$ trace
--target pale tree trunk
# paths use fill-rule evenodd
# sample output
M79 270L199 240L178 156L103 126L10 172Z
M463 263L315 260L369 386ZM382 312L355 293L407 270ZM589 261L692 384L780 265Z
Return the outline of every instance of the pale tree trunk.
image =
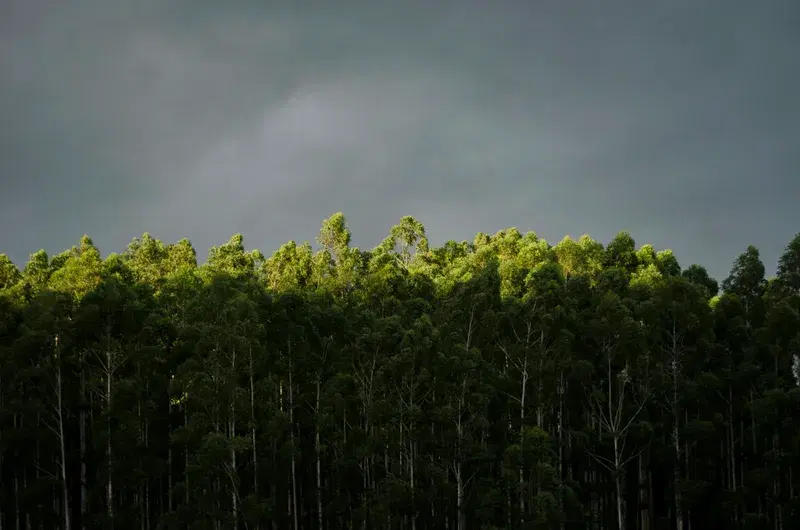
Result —
M527 354L522 369L521 395L520 400L520 429L519 431L521 460L518 473L519 477L518 481L519 493L520 526L524 526L525 520L525 505L524 482L524 440L525 418L526 395L527 383L529 378L527 362Z
M557 424L557 430L559 446L558 455L558 470L559 484L558 501L559 513L562 514L559 521L559 526L560 530L564 530L565 524L563 514L564 514L563 491L561 484L563 483L564 475L563 462L564 458L563 453L564 444L563 425L565 384L563 370L559 373L559 384L558 388L559 398L559 402Z
M107 446L108 472L106 488L107 506L107 515L109 522L109 527L113 529L114 506L113 505L114 500L113 489L113 472L111 424L112 386L113 365L112 364L112 352L109 346L106 353L106 403L107 425L108 432L107 435Z
M625 525L626 521L622 483L622 471L624 467L620 461L619 454L620 454L619 441L618 437L615 436L613 442L614 442L615 462L616 466L615 479L616 502L618 530L625 530Z
M673 418L672 437L675 462L673 470L673 483L675 512L676 530L684 530L684 520L680 486L681 476L681 448L679 432L680 412L679 403L678 380L680 372L682 342L681 334L677 330L676 320L673 317L671 336L671 366L670 366L672 382L672 414Z
M144 449L143 455L140 455L140 467L144 469L146 460L145 459L149 452L148 427L149 427L146 409L143 409L141 395L137 402L137 409L139 418L140 434L140 442ZM149 500L149 476L147 476L140 486L140 504L141 518L140 523L142 530L149 530L149 515L150 509ZM145 382L145 396L149 396L149 382ZM137 376L141 381L141 367L137 365Z
M149 483L150 479L149 474L145 481L144 491L145 497L145 530L150 530L150 485ZM146 416L144 422L144 444L146 453L149 453L149 422ZM146 392L149 396L149 384L146 384Z
M220 408L220 390L219 386L220 382L220 366L219 359L215 358L213 362L214 373L212 379L214 386L214 398L212 411L214 431L217 434L221 434L221 430L220 423L221 419ZM215 512L221 509L220 504L221 499L220 488L221 488L219 476L216 476L212 484L213 500L213 508ZM212 521L215 529L220 529L221 525L221 521L216 518ZM218 344L214 350L215 353L219 351Z
M675 457L673 482L675 509L676 530L683 530L684 525L683 516L682 500L681 496L680 483L681 478L680 469L681 462L678 427L676 422L673 426L673 430L672 434L674 447ZM674 421L678 421L676 417Z
M506 522L509 529L512 528L512 499L511 488L507 488L506 495L506 502L507 518ZM504 370L503 375L508 378L509 364L509 354L507 349L502 348L505 358ZM507 410L508 416L508 422L507 431L509 437L513 431L511 410L510 411L510 406Z
M234 395L230 395L229 409L230 413L228 431L229 429L229 438L231 442L230 447L230 469L232 518L234 530L238 529L238 496L236 480L237 474L236 452L234 443L235 431L235 410ZM236 370L236 352L234 348L232 352L231 363L231 370L235 378Z
M59 338L57 334L55 338L56 370L55 376L56 396L56 420L57 436L59 441L60 459L59 465L60 477L62 485L63 507L62 512L64 519L64 530L70 530L71 524L69 509L69 495L66 474L66 457L63 410L62 396L63 390L62 367L59 345Z
M81 405L79 413L79 434L80 466L80 509L81 529L86 530L87 508L87 501L88 497L87 490L87 423L86 407L84 401L86 393L86 380L84 370L84 353L81 353L80 361L81 365L79 369L80 373L80 399Z
M783 524L783 518L780 494L780 468L778 467L776 475L777 475L773 480L774 518L774 524L775 530L782 530ZM777 431L773 429L773 437L772 441L773 453L778 461L780 457L779 448L779 440ZM780 465L776 462L776 466Z
M736 450L734 421L733 408L733 398L732 385L729 383L728 390L728 406L729 428L728 432L729 438L730 476L730 482L733 492L737 493L736 471L737 473L735 449ZM734 522L738 522L738 504L734 504L733 515Z
M639 493L640 515L640 526L641 530L650 530L650 505L648 491L649 493L649 475L647 471L648 468L646 460L649 455L646 450L639 457L638 473Z
M296 483L296 468L295 445L295 439L293 413L293 374L291 342L289 340L288 347L289 356L288 393L289 401L288 406L289 410L290 430L291 460L291 508L293 519L293 526L294 530L299 530L298 521Z
M453 465L453 469L456 480L457 506L456 519L456 524L457 530L463 530L463 524L464 520L463 513L463 509L464 487L462 475L462 464L461 445L463 433L462 418L464 395L463 389L466 383L466 376L462 384L462 394L459 398L458 403L458 412L456 425L457 437L457 441L456 456Z
M364 431L370 437L372 433L372 426L370 422L370 412L372 405L372 400L374 389L375 372L377 364L377 357L379 352L376 350L370 363L356 367L354 365L354 372L359 388L359 397L361 402ZM365 455L359 464L362 474L362 483L363 491L361 501L363 511L362 530L366 530L368 522L371 518L371 512L367 500L370 483L369 479L370 469L370 459Z
M26 510L25 514L26 530L32 530L31 518L30 510ZM23 470L23 490L27 490L27 470Z
M15 524L15 530L20 530L21 526L21 518L19 502L19 484L18 469L15 468L13 471L13 488ZM17 416L15 413L14 418L14 428L17 429L18 428L17 421Z
M171 441L168 441L167 448L167 509L168 513L172 513L174 510L173 490L172 463L173 459L172 454L172 446ZM171 426L168 426L168 433L171 429Z
M315 424L315 441L316 463L316 482L318 530L323 530L322 494L321 481L321 449L320 438L319 419L317 416ZM317 376L316 385L316 401L315 410L318 417L320 408L320 399L321 385L320 378Z
M624 530L626 521L626 510L622 480L626 465L641 454L643 450L626 457L624 449L630 427L643 408L646 402L642 401L636 411L626 419L623 414L626 394L625 390L628 382L627 367L621 372L617 374L612 373L610 350L609 345L605 344L604 349L608 356L607 364L608 374L607 411L603 409L599 402L592 402L594 412L592 417L598 419L598 437L603 430L612 435L613 447L613 459L609 459L601 455L590 453L591 457L613 474L615 483L616 509L618 530ZM620 387L614 396L612 380L618 379Z
M146 509L144 505L144 479L139 485L135 494L138 498L140 525L140 530L145 530L145 511ZM141 396L139 396L137 400L137 413L139 421L139 442L143 447L144 443L143 415L142 410ZM139 453L139 468L144 469L144 453ZM137 371L140 371L137 366ZM140 373L136 375L140 376Z
M463 530L464 528L463 506L464 488L462 480L461 467L461 462L457 461L454 465L454 472L456 480L457 494L457 530Z
M689 447L685 443L683 452L684 458L684 466L686 470L686 479L690 478L690 460ZM692 530L692 513L690 508L687 508L684 520L684 527L688 530ZM688 413L687 411L685 420L685 424L688 424Z
M250 411L251 433L251 443L253 470L253 493L258 499L258 469L257 446L255 407L254 365L252 346L249 347L249 376L250 398ZM255 530L259 530L261 521L257 518L255 525Z
M318 530L323 530L324 524L322 506L321 449L320 432L320 407L322 384L322 380L326 375L326 368L329 351L331 337L322 337L317 334L322 349L321 356L316 373L316 398L314 410L315 442L316 470L316 493L317 515L317 526Z
M465 530L465 525L464 503L465 489L469 480L464 481L462 470L462 462L463 458L462 449L462 444L464 436L462 420L462 415L466 412L466 393L467 375L462 378L461 393L458 399L458 412L456 422L457 442L456 454L453 465L453 471L456 479L457 509L456 526L457 530Z
M410 481L411 495L412 511L411 522L412 530L416 530L417 526L416 525L417 520L416 519L417 511L416 513L415 494L415 463L416 441L412 441L411 449L410 462Z
M37 483L40 479L41 453L40 442L39 437L37 437L35 451L35 461L36 471L35 476ZM41 424L41 418L40 413L37 412L37 431ZM41 520L41 515L37 517L38 523L37 527L41 528L43 524ZM40 503L38 506L40 513L43 507Z
M184 450L184 463L185 503L187 508L191 505L190 501L191 497L190 495L189 452L189 445L187 440ZM183 406L184 418L184 425L188 428L188 396Z

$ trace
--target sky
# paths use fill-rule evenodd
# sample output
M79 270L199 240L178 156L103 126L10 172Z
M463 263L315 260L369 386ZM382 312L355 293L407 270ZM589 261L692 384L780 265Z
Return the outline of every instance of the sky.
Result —
M630 231L637 243L672 249L683 266L699 262L721 281L734 260L750 243L758 247L770 275L785 245L800 229L800 5L796 0L373 0L365 1L113 0L0 0L0 249L20 266L40 247L53 254L69 248L88 233L104 254L123 251L132 238L146 232L169 243L188 237L204 261L208 249L241 232L246 246L270 254L288 240L313 241L325 216L344 211L358 247L375 247L402 215L414 215L425 225L433 245L512 227L534 231L552 243L586 233L606 244L620 230Z

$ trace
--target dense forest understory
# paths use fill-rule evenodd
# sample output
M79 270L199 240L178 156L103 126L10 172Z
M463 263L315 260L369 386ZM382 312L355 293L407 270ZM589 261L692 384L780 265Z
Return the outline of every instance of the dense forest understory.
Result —
M344 216L337 213L323 222L317 245L287 243L267 259L257 251L246 251L240 235L211 250L201 266L188 240L166 245L146 234L104 259L88 237L61 255L33 254L22 271L0 253L0 530L169 529L258 530L339 529L498 529L621 530L800 529L800 234L788 244L775 277L767 281L757 248L747 247L720 288L701 265L683 269L671 252L636 245L625 231L604 246L587 236L554 244L512 229L430 249L422 224L406 216L373 251L352 248Z

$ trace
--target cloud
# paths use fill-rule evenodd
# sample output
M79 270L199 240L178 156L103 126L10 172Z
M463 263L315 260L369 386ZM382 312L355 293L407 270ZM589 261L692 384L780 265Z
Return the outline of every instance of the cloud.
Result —
M0 222L16 229L0 235L0 248L18 262L41 246L57 252L88 232L105 251L115 251L144 230L169 241L188 235L201 253L237 232L268 253L288 239L313 239L323 217L344 210L359 246L374 246L401 215L414 214L424 222L436 243L515 225L556 241L568 233L608 240L619 230L630 229L638 242L673 248L683 263L701 262L723 277L731 260L751 242L761 248L769 271L800 220L791 199L797 196L798 89L796 24L800 10L791 0L756 5L748 2L670 2L654 6L632 1L590 2L580 9L567 2L436 3L344 2L334 7L252 2L88 0L69 3L11 1L0 25L0 133Z

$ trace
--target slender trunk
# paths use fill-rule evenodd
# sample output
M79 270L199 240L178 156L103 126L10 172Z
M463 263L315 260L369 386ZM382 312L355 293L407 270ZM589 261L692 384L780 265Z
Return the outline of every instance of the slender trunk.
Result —
M230 447L230 470L231 492L231 506L233 526L234 530L238 530L238 497L236 480L237 476L237 468L235 446L233 442L235 437L235 407L234 396L231 394L229 408L230 412L228 429L229 431L229 438L231 442ZM234 348L232 352L231 365L231 370L235 378L236 370L236 352Z
M32 530L31 518L30 510L26 510L25 515L26 530ZM27 470L23 470L23 490L27 490Z
M14 468L13 477L13 493L14 501L15 523L14 530L20 530L21 526L21 519L19 501L19 483L18 470ZM16 422L16 414L15 416L15 424Z
M107 442L106 446L107 456L107 481L106 485L107 513L109 528L113 529L114 506L113 505L114 498L113 491L113 481L112 440L111 410L112 402L112 394L111 396L113 367L112 362L112 352L109 346L106 353L106 398L107 430Z
M527 357L526 357L522 372L521 396L520 403L520 428L519 432L520 446L520 463L518 473L519 477L518 481L519 493L520 526L524 527L525 519L524 475L524 460L522 455L524 455L524 438L525 418L526 390L528 377L527 364Z
M619 390L617 415L613 411L611 358L609 354L607 362L608 366L608 425L613 428L614 469L614 475L616 498L616 506L618 530L624 530L625 527L624 500L622 493L622 478L621 474L623 466L621 459L622 457L620 445L620 434L618 430L620 425L619 416L621 412L622 401L622 397L624 390L624 386Z
M144 485L145 507L145 530L150 530L150 478L148 473ZM149 421L147 417L144 418L144 438L145 454L149 456ZM149 395L149 382L146 382L145 388L146 390L146 395Z
M640 526L641 530L650 530L650 508L648 490L649 492L649 474L647 471L647 464L646 460L648 456L646 449L638 458L639 462L638 470L639 486L640 520Z
M316 463L316 486L317 502L318 530L323 530L322 496L321 479L321 451L319 421L320 405L320 390L321 385L320 378L317 376L316 387L316 407L315 409L317 416L315 424L315 441Z
M673 483L675 512L676 530L683 530L684 524L680 484L681 478L681 452L678 421L679 423L679 414L677 406L678 395L677 390L677 382L675 376L673 376L673 420L672 433L674 457L675 459L673 470Z
M616 470L615 477L616 503L618 530L625 530L625 518L623 502L624 503L622 487L622 477L619 469ZM616 438L615 440L615 446L616 444Z
M389 465L388 448L385 444L384 449L384 469L387 474L389 471ZM386 519L386 525L387 530L392 528L391 517L391 510L387 510ZM401 518L400 521L401 527L404 523L404 518Z
M293 384L292 373L293 369L292 364L291 342L290 341L288 346L289 356L289 366L288 395L289 401L288 406L289 410L290 430L291 460L291 508L293 519L293 526L294 530L298 530L297 498L296 489L296 468L295 443L293 413Z
M87 501L88 497L87 490L87 428L86 405L84 402L86 389L85 373L83 367L83 354L81 354L80 379L80 394L79 427L80 473L80 512L81 530L86 530L87 508Z
M36 440L35 451L35 464L36 468L35 477L38 484L40 477L40 471L39 471L41 463L41 450L39 436ZM37 431L41 424L41 416L37 411ZM38 527L42 527L41 514L38 518ZM38 504L39 511L41 512L42 506L41 504ZM0 468L2 468L1 464ZM1 526L0 530L2 530Z
M410 445L409 466L410 482L411 504L411 524L412 530L416 530L416 516L415 493L415 452L416 446L415 441L412 440ZM412 424L412 430L413 428L413 422Z
M174 504L173 497L172 485L173 481L172 474L172 445L168 441L167 452L167 502L168 500L167 509L168 513L172 513Z
M463 503L463 499L464 495L461 469L461 464L460 459L455 463L454 468L456 481L457 495L457 515L456 524L458 530L464 530Z
M190 500L190 495L189 452L189 445L187 440L184 450L184 468L185 498L185 504L187 508L191 505ZM184 426L188 427L188 396L183 408L184 416Z
M64 428L62 394L63 388L61 359L58 342L58 334L55 338L56 356L56 388L57 408L56 412L57 418L57 424L60 454L60 460L59 465L62 485L63 507L62 512L64 520L64 530L70 530L71 526L69 511L69 494L66 473L66 454Z
M678 428L677 423L674 422L672 435L673 439L673 446L675 458L673 473L673 484L674 496L675 512L676 530L683 530L684 523L680 484L681 477L680 468L681 463L680 452L680 446ZM673 420L677 422L677 417Z
M252 345L249 350L249 375L250 397L251 444L253 471L253 493L258 499L258 469L257 446L255 407L254 372ZM257 519L255 528L258 530L260 525Z
M774 522L775 530L781 530L783 525L782 522L782 516L780 492L780 465L779 440L777 430L773 429L772 445L776 468L772 491L774 507Z
M732 385L729 384L728 401L729 429L729 444L730 472L730 481L731 487L734 493L737 491L736 472L736 457L735 453L736 449L734 420L733 411L733 400ZM735 523L738 519L738 514L739 508L738 504L733 504L733 519Z
M688 447L684 447L683 453L684 459L685 475L687 479L690 479L690 456ZM692 526L691 521L692 516L691 509L687 507L684 520L686 529L691 530ZM686 416L685 421L688 425L688 412L686 412Z
M559 384L558 388L559 394L558 421L557 425L559 449L558 450L558 472L559 484L558 501L559 513L563 515L559 519L559 526L560 530L564 530L565 526L564 515L563 491L560 489L564 479L564 471L563 467L564 455L564 441L563 426L564 404L564 395L565 389L564 374L562 369L559 375Z
M143 478L139 485L138 490L135 494L136 500L138 502L140 522L139 520L141 530L145 530L145 519L144 484L145 480ZM141 396L139 396L137 400L137 413L139 421L139 441L140 447L144 447L144 430L142 412ZM145 469L144 460L144 453L140 449L138 457L139 457L139 469ZM141 373L137 365L137 377L141 377Z

